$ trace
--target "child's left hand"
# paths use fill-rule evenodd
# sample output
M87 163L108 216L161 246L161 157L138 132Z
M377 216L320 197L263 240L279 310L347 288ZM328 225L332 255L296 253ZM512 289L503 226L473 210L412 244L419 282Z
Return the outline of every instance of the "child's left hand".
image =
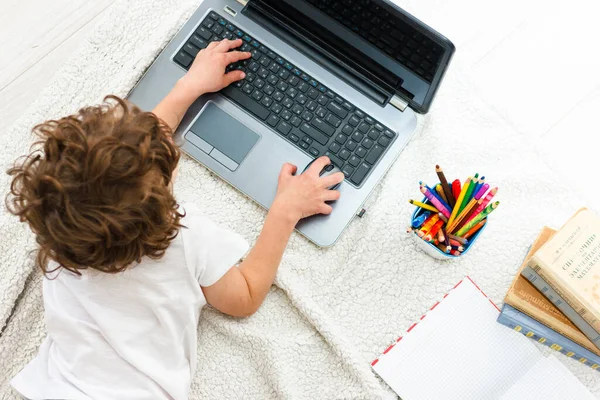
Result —
M216 92L231 84L232 83L245 78L245 72L235 70L226 74L225 70L228 65L232 63L250 58L251 52L229 51L239 47L244 43L241 39L233 40L225 39L219 42L213 42L209 44L207 48L200 51L196 57L191 67L186 75L181 80L185 89L190 91L192 95L196 98L205 93Z

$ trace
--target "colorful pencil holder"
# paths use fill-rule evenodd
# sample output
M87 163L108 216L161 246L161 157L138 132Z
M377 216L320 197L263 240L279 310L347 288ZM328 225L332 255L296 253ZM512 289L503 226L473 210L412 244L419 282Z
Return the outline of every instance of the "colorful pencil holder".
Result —
M442 251L432 243L426 241L419 237L416 233L412 233L418 247L427 254L434 258L441 260L450 260L463 257L477 240L480 235L487 227L487 222L470 238L468 243L463 246L464 250L459 257L451 254L448 254ZM414 212L410 221L412 227L412 222L422 214L425 210L419 207ZM431 204L427 198L425 198L421 201L426 204Z

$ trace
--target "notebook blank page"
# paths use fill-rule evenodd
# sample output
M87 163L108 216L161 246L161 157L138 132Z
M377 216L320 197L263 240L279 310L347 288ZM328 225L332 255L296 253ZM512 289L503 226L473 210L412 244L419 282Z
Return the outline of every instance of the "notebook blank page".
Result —
M539 360L544 358L528 338L497 323L498 311L470 280L466 278L454 289L385 355L381 356L373 368L403 400L466 400L497 399Z
M501 400L525 399L534 398L548 400L564 400L568 399L585 400L597 400L589 391L561 362L551 355L547 358L542 359L534 366L502 396Z

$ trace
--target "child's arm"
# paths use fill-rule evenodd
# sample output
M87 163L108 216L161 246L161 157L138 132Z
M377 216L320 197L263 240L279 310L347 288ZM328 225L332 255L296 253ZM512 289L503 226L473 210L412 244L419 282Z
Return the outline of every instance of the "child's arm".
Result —
M222 312L234 316L249 316L259 308L270 289L287 243L295 226L300 219L316 214L328 214L333 210L325 201L337 200L340 195L339 191L329 190L327 188L342 181L344 177L343 173L321 178L318 173L331 161L326 157L321 157L303 174L294 177L297 168L290 164L285 164L280 173L276 197L268 214L261 233L255 245L245 260L237 267L232 267L221 279L211 286L202 288L208 303Z
M187 110L196 99L206 93L219 91L230 84L244 78L245 74L241 71L233 71L225 74L225 69L229 64L252 57L250 52L228 51L242 45L242 39L232 40L226 40L210 43L207 48L199 52L187 74L179 80L171 91L154 109L153 113L169 125L174 132Z

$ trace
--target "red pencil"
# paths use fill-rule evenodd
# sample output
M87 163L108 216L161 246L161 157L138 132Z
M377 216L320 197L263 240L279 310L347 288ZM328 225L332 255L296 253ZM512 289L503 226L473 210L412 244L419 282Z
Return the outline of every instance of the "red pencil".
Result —
M453 196L454 196L456 200L460 194L461 190L461 183L459 179L455 179L452 184L452 188Z

